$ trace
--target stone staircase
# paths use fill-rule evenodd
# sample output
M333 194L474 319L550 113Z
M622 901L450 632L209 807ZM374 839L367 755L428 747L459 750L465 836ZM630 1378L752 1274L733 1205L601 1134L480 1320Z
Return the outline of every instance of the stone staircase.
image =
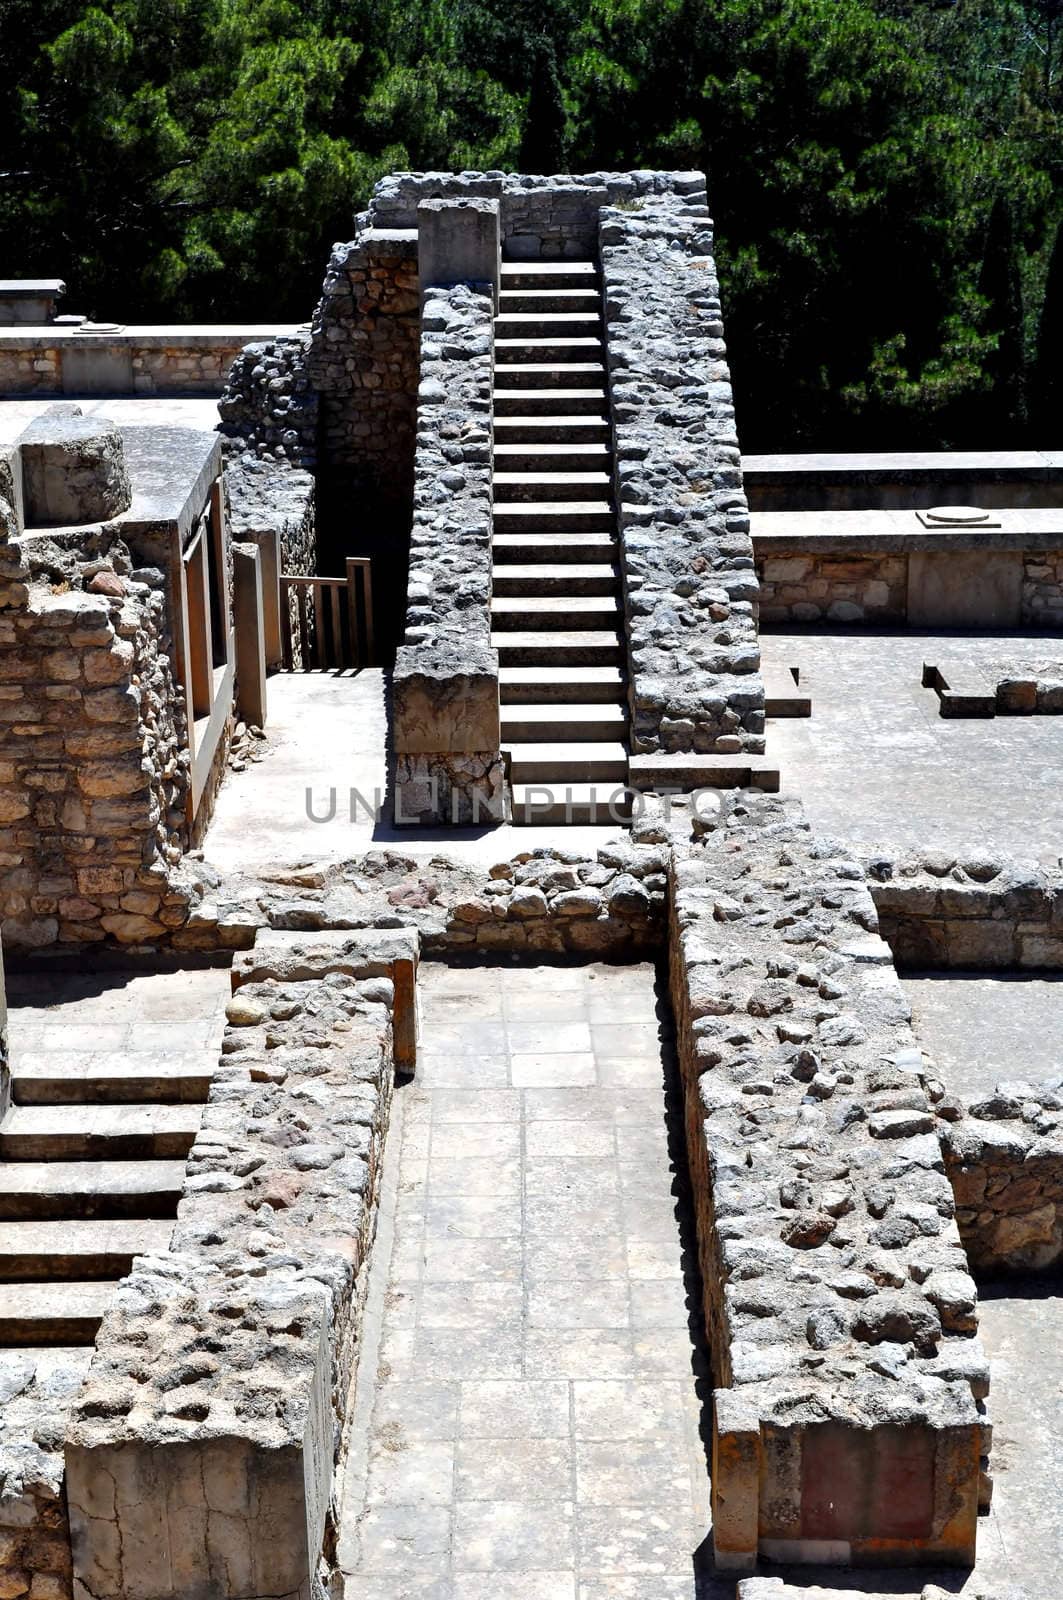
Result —
M499 313L495 325L492 641L499 651L502 747L509 754L515 824L603 823L631 815L627 793L628 735L622 618L600 286L594 262L503 262Z
M202 1059L166 1062L133 1054L100 1068L49 1064L48 1057L11 1068L11 1103L0 1125L0 1346L35 1347L92 1345L115 1284L128 1273L135 1255L167 1249L183 1185L186 1156L194 1141L212 1078Z

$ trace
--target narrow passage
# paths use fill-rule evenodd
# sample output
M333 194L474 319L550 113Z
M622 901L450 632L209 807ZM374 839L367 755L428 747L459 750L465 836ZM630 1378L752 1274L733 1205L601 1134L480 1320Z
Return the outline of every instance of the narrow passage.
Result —
M681 1123L669 1055L670 1016L658 997L653 966L451 968L428 962L421 967L422 1042L417 1081L400 1090L386 1161L384 1201L366 1325L339 1551L349 1594L385 1600L692 1600L709 1522L707 1465L701 1429L708 1384L699 1327L693 1241L682 1196Z

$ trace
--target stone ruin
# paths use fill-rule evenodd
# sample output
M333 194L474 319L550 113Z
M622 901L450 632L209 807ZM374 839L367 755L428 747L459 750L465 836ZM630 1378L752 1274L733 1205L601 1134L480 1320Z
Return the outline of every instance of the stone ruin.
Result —
M45 411L0 452L0 911L9 961L228 963L233 984L220 1060L173 1148L184 1169L160 1240L102 1286L70 1348L0 1350L0 1593L38 1600L316 1600L343 1592L337 1550L394 1089L418 1069L417 976L422 962L658 962L668 976L711 1383L712 1561L720 1595L785 1600L844 1592L799 1583L802 1567L906 1567L924 1600L946 1594L918 1572L972 1568L992 1489L992 1371L979 1336L978 1281L992 1274L1045 1272L1063 1253L1063 1079L1008 1078L981 1098L950 1095L914 1030L898 970L1063 971L1059 872L981 853L871 854L819 835L781 781L765 719L810 699L761 672L760 622L926 618L950 551L987 558L1026 623L1049 615L1059 559L1050 525L1010 527L1006 511L975 533L874 523L861 531L777 526L770 471L743 479L702 174L638 172L557 178L409 173L382 180L352 242L334 247L310 331L253 342L238 355L219 405L221 440L173 427L115 426L68 405ZM329 508L353 500L381 532L374 558L395 587L391 797L411 845L244 874L211 865L209 823L238 718L265 721L266 680L291 621L280 577L317 574ZM497 857L419 847L417 829L511 821L533 784L587 786L576 821L593 821L606 783L622 792L630 834L521 844L515 829ZM924 681L949 716L1057 710L1052 660L1001 646L1000 677L986 690L928 661ZM580 593L527 554L565 545ZM516 643L540 616L542 632L574 640L551 657ZM0 1104L14 1105L6 1043L0 1061ZM544 704L570 732L546 746ZM573 414L547 408L563 374Z

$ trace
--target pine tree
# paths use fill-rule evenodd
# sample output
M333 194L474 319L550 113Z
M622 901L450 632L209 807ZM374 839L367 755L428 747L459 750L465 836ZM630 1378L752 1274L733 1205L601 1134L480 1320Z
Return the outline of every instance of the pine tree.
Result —
M565 114L555 40L544 33L530 41L533 58L525 125L520 148L520 165L522 170L531 173L551 174L565 171Z
M1038 332L1031 400L1032 444L1043 446L1058 435L1063 419L1063 221L1057 228L1048 270Z
M989 384L986 404L982 406L981 432L983 449L1011 448L1016 444L1025 419L1023 318L1021 288L1010 202L1003 194L998 195L990 213L978 290L988 303L986 329L997 338L996 349L986 357L984 368Z

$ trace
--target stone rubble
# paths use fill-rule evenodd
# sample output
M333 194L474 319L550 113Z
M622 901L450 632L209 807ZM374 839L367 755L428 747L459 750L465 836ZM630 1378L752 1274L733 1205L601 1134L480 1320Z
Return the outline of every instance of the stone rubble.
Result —
M710 220L667 199L601 212L600 243L605 305L607 366L614 426L619 518L630 665L634 749L639 752L764 752L764 697L756 623L757 583L726 357Z

